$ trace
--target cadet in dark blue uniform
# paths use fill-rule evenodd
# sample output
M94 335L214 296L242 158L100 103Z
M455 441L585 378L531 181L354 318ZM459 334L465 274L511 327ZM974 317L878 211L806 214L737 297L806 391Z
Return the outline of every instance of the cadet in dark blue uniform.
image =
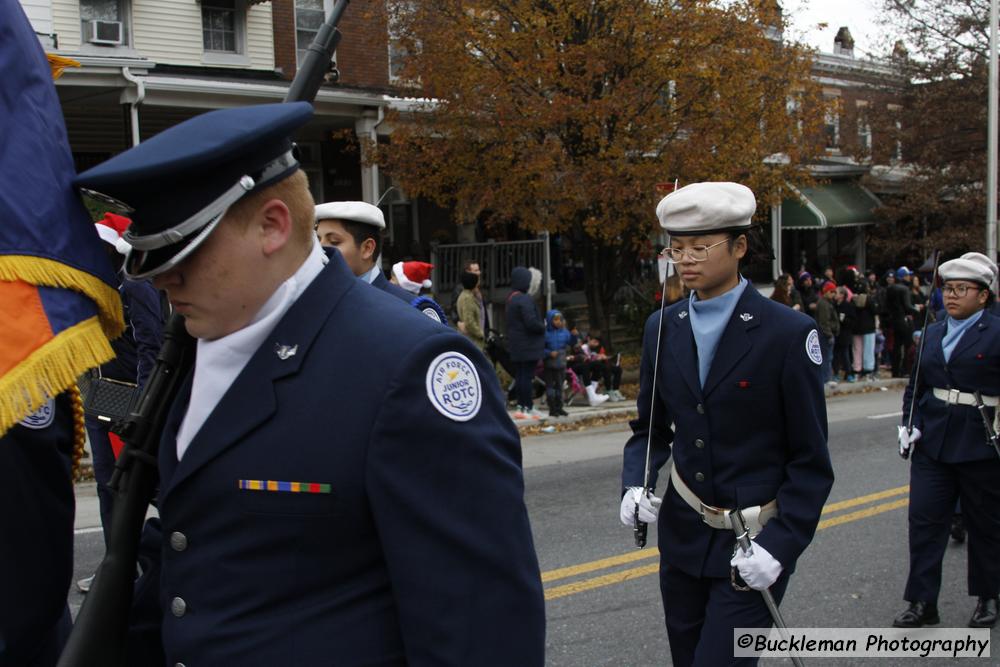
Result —
M71 622L66 597L72 575L73 555L73 526L75 505L71 470L75 437L75 416L70 394L64 393L49 401L0 437L0 509L0 565L0 663L0 667L47 667L55 664L70 629Z
M665 252L693 296L664 310L655 388L653 380L661 313L655 313L646 323L640 374L639 413L624 451L621 522L632 527L637 504L641 521L652 522L659 516L660 582L673 665L705 665L756 664L753 658L734 659L733 627L770 627L771 618L760 593L735 590L729 569L734 566L752 589L770 588L779 601L798 559L811 540L834 479L827 448L827 425L822 380L820 343L813 319L761 296L738 272L739 260L746 255L755 199L749 188L733 183L694 183L666 196L657 207L658 218L672 240ZM754 556L734 556L735 536L726 513L735 508L742 509L753 537ZM658 470L673 459L663 500L642 492L651 409L653 410L650 488L655 488Z
M900 455L911 457L909 520L910 571L903 597L911 604L894 619L894 627L917 627L940 623L937 601L941 583L942 561L948 538L950 519L958 498L968 535L968 592L979 599L969 623L970 627L994 627L996 620L1000 588L1000 459L987 443L982 416L976 407L975 391L979 391L989 413L995 415L1000 395L1000 320L986 311L994 297L989 288L996 278L997 265L980 253L970 253L940 265L947 318L928 327L918 374L914 372L903 398L903 421L898 434ZM912 408L912 431L906 429Z
M134 207L126 270L134 277L152 277L198 340L195 366L172 409L160 447L160 513L164 537L161 588L163 645L168 664L205 665L543 665L544 609L539 572L524 502L519 441L489 363L468 340L384 292L361 285L337 252L327 257L315 239L313 202L287 137L312 116L308 103L217 110L189 120L81 175L78 182Z

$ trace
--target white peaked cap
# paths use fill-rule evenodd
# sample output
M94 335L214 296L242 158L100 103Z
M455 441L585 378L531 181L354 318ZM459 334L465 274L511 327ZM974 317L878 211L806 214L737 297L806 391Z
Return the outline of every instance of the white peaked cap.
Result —
M386 228L383 211L370 203L360 201L345 201L320 204L315 207L315 219L317 223L326 219L333 219L347 221L353 221L374 226L380 229Z
M991 290L995 292L997 291L998 268L996 264L985 255L978 252L969 252L962 255L960 259L978 262L989 269L993 277L992 281L988 284Z
M956 280L966 280L980 283L986 286L991 286L995 278L996 265L990 266L974 259L957 258L943 263L938 270L943 281Z
M670 235L685 235L708 234L724 231L749 229L756 209L756 201L753 192L744 185L730 182L703 182L689 184L665 196L657 205L656 214L661 225Z

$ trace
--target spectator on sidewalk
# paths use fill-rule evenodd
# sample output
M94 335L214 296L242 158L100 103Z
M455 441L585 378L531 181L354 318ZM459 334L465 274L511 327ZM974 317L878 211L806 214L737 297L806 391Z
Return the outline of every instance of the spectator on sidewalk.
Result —
M809 272L803 271L798 275L798 289L803 306L803 312L815 318L816 318L817 304L819 300L819 296L814 288L812 275Z
M590 354L592 374L592 378L602 377L606 393L612 402L618 402L626 400L619 390L622 376L622 370L619 363L611 359L598 332L591 332L588 336L587 348Z
M460 281L463 288L458 297L456 305L457 321L457 328L468 337L481 349L485 349L485 309L480 299L477 298L476 293L480 278L479 274L466 271L461 274Z
M511 360L515 367L515 390L517 398L517 410L513 417L541 419L533 407L532 381L536 367L544 355L545 333L545 325L539 314L538 309L530 293L532 274L527 267L515 267L511 273L511 292L507 299L505 310L508 346Z
M852 369L852 355L854 323L856 316L856 309L853 303L853 293L844 285L839 285L837 289L837 294L834 301L840 324L840 331L835 341L834 360L834 375L852 383L858 380Z
M560 311L553 309L547 312L544 350L545 354L543 365L544 369L543 373L546 386L546 396L550 416L569 416L563 409L563 387L566 375L567 357L571 349L571 334L566 328L564 319Z
M794 285L794 280L791 275L787 273L783 273L775 283L771 298L774 300L795 310L801 311L803 306L801 295Z
M837 287L831 282L827 282L823 287L821 296L817 303L816 318L822 344L823 374L823 383L828 384L835 384L832 377L833 373L832 358L835 341L840 331L839 316L834 305L837 293Z
M464 288L461 281L462 274L467 273L472 273L479 277L479 281L475 290L477 297L482 301L481 291L479 285L482 279L480 263L476 259L467 258L462 261L458 281L453 288L451 302L451 316L453 320L458 321L458 299ZM488 323L484 330L488 330Z
M872 294L869 281L860 276L855 282L855 294L853 299L855 310L852 334L852 369L855 375L864 380L874 380L877 376L876 355L875 357L877 303L874 294Z
M893 331L893 343L891 352L892 368L892 377L905 377L909 374L906 362L909 352L913 345L914 319L921 311L920 307L914 306L912 302L912 292L910 284L912 274L907 267L903 266L896 270L894 283L889 285L886 290L886 310L887 326Z

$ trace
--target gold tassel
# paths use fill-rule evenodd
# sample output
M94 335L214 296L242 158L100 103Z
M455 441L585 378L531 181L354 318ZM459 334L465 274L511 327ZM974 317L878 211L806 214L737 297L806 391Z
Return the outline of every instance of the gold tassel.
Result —
M85 295L95 302L99 312L101 327L109 340L117 338L123 333L125 326L121 301L117 289L92 274L51 259L20 255L0 255L0 280L12 281L20 280L34 285L70 289Z
M116 355L102 333L100 322L95 316L66 329L36 350L24 360L0 378L0 434L4 433L13 425L25 416L37 410L45 401L75 385L77 378L87 369L101 365Z
M78 386L69 387L68 393L72 404L74 427L74 441L72 463L72 478L74 482L81 481L80 470L80 462L83 456L86 438L86 433L83 403Z
M66 67L81 67L81 65L78 61L65 57L50 53L46 53L47 58L50 65L53 80L60 78Z

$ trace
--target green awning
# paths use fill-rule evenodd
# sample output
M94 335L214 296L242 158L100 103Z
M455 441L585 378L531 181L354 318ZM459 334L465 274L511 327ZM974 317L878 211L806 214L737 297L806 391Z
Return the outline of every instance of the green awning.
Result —
M874 211L882 204L875 195L854 181L836 181L812 187L795 188L789 185L793 193L799 195L784 199L782 203L781 220L781 229L813 229L867 225L876 223Z

